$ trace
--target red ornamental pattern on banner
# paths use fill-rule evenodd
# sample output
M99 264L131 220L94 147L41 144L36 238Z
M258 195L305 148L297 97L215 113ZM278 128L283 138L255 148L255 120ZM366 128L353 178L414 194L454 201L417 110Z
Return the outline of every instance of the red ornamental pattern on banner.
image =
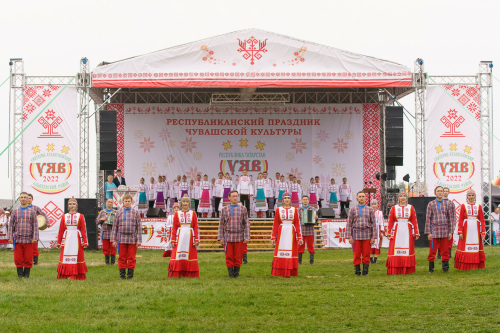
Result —
M124 144L125 140L124 139L124 104L114 103L116 104L109 104L107 108L109 110L117 110L117 169L122 170L122 174L125 178L125 172L124 168L125 164L125 156L124 151L125 147Z
M24 93L23 102L23 122L26 122L33 112L41 105L47 100L47 101L55 95L55 91L59 90L60 86L33 86L24 88L23 95Z
M153 73L149 72L137 73L115 73L105 74L101 73L92 75L94 79L108 78L109 79L121 79L130 78L134 79L147 78L163 78L164 80L171 79L179 80L182 79L186 80L190 78L231 78L235 77L242 78L258 78L287 77L320 78L365 78L388 77L407 77L411 76L411 71L402 71L398 72L388 72L382 73L378 72L358 72L354 73L346 72L187 72Z
M123 112L126 114L180 114L198 114L202 115L207 114L213 115L218 114L246 114L250 115L257 114L304 115L309 114L317 114L321 115L330 114L361 114L362 110L354 106L347 106L339 108L331 106L317 107L280 107L265 109L246 108L224 109L220 108L211 109L208 105L204 105L201 107L187 106L182 108L178 106L168 107L159 106L143 107L139 106L135 107L129 107ZM111 104L114 105L122 105L123 108L123 104Z
M461 104L470 111L473 116L478 120L480 120L480 111L479 106L480 102L479 98L479 87L475 86L471 86L461 85L457 86L453 85L445 85L444 88ZM451 121L456 124L461 123L460 124L464 121L462 115L466 112L462 109L451 109L452 112L448 114L448 124L451 125ZM444 123L445 120L441 121Z
M380 112L378 104L363 104L363 183L367 182L367 184L373 183L370 187L377 189L377 192L371 197L380 203L380 183L375 177L378 172L380 172L380 133L379 129L380 121Z

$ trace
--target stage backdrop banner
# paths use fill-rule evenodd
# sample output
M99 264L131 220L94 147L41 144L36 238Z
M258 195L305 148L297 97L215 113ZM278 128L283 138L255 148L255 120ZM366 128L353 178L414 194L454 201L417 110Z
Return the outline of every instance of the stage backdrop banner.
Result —
M438 86L427 87L426 110L427 185L428 196L434 196L434 189L437 185L450 188L450 194L449 199L454 202L458 215L460 205L466 202L466 191L472 187L476 192L476 198L482 198L481 181L481 162L479 94L479 88L475 86L446 85L442 88ZM463 105L468 111L463 110ZM479 199L477 203L482 203Z
M41 208L50 217L50 227L40 232L40 238L39 247L53 247L56 242L61 218L64 213L64 198L78 197L78 177L79 173L78 150L77 96L76 88L68 86L62 92L63 86L30 86L24 88L23 121L24 127L34 120L23 134L23 191L33 194L33 204ZM60 95L36 118L37 114L61 91Z
M170 182L176 175L186 175L188 179L194 179L197 174L207 174L210 178L216 178L219 171L230 174L234 182L238 181L243 169L247 168L251 177L255 180L259 172L268 171L272 180L277 171L285 175L294 174L305 185L309 183L310 177L319 176L321 183L328 184L333 177L339 185L345 176L355 193L363 188L364 181L372 181L375 188L380 188L374 176L380 169L379 126L379 108L377 104L366 104L292 105L285 108L225 110L210 109L208 105L174 105L112 104L108 109L117 109L118 143L118 168L123 169L130 184L137 184L142 176L149 184L149 178L164 174Z

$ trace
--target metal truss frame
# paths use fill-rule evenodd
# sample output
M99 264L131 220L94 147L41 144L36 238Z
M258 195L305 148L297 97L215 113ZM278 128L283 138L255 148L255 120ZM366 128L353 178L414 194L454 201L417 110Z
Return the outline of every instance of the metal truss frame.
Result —
M11 89L12 103L10 112L13 114L13 138L23 131L23 91L25 84L24 61L18 58L10 60L11 66ZM12 199L14 203L22 191L23 187L23 138L21 134L18 140L14 140L12 147L13 155L13 174Z
M427 186L426 179L426 152L425 129L425 98L427 82L427 76L424 72L424 64L422 59L417 59L414 64L413 83L415 90L415 125L416 159L416 186L417 196L426 195Z
M492 243L492 230L491 226L493 221L491 214L492 184L492 148L491 150L492 134L491 130L492 126L491 118L492 114L492 73L491 74L492 65L492 61L481 61L479 65L479 71L477 77L477 85L479 86L480 100L480 113L481 135L481 166L482 172L481 176L482 186L483 202L482 200L485 221L489 221L487 232L488 237L485 241L491 245Z
M491 245L491 238L492 234L491 225L492 219L491 215L492 157L491 145L492 139L491 124L492 106L492 79L491 75L492 61L481 61L479 65L479 71L476 75L454 76L428 76L424 71L423 61L418 58L415 62L415 71L413 81L416 93L415 98L415 115L417 155L416 165L417 179L417 187L419 195L426 194L427 187L426 178L426 156L425 133L425 91L427 86L438 85L465 85L478 86L480 91L480 96L481 152L481 186L483 198L477 198L482 205L486 221L489 221L486 226L487 237L483 243Z
M89 198L89 150L88 111L90 100L89 90L91 86L91 82L88 61L83 65L83 57L80 63L80 71L77 82L70 85L76 85L79 98L79 109L78 113L79 121L79 164L80 168L79 181L79 194L81 198ZM11 67L12 74L11 81L11 93L13 98L10 112L12 112L14 121L13 130L14 139L23 129L23 89L27 86L39 86L66 85L75 77L71 76L27 76L24 72L24 60L15 58L10 60L12 64ZM23 146L23 138L21 134L18 140L15 140L12 145L13 153L13 181L12 192L13 202L23 190L23 162L22 158Z
M214 95L226 95L224 96L234 95L233 98L248 95L246 94L224 94L208 92L171 92L139 91L119 91L113 98L112 103L128 103L135 104L139 103L150 104L160 103L171 104L210 104ZM375 90L363 92L301 92L279 93L268 94L266 93L258 93L254 95L278 95L283 96L288 95L289 99L284 103L305 104L363 103L380 103L379 95L381 91ZM399 98L413 92L413 89L396 88L389 90ZM90 95L102 95L97 91L93 91ZM248 100L244 102L239 100L238 103L244 104L248 104Z
M76 82L79 101L78 105L79 135L79 194L80 198L89 198L89 182L90 178L89 159L89 116L90 97L89 90L91 86L90 64L87 58L82 58L80 61L80 71Z

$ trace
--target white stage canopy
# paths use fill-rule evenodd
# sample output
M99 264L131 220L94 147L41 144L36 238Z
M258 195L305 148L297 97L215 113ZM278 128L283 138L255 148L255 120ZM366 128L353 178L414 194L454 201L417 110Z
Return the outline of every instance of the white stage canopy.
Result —
M97 67L93 72L93 87L213 87L391 87L408 87L412 85L412 74L410 68L393 62L353 53L342 50L256 29L249 29L230 33L107 64Z

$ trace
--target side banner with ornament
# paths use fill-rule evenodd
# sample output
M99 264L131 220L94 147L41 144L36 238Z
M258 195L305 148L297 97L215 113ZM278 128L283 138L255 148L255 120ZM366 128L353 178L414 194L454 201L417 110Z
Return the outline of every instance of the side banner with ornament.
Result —
M23 123L25 127L33 120L32 124L23 132L23 191L30 193L34 196L33 204L39 207L46 213L50 220L50 227L40 232L40 238L39 247L53 247L57 239L60 220L64 212L64 198L78 197L78 177L79 173L78 152L77 93L75 87L68 87L63 90L64 86L30 86L24 88ZM37 114L60 92L59 96L36 118Z
M480 134L479 88L475 86L447 85L442 88L438 86L432 86L427 89L426 108L427 185L428 196L434 196L434 190L436 186L448 187L450 191L449 199L453 201L457 210L457 216L460 205L466 202L466 191L472 187L476 192L476 198L482 198L481 185L481 157Z
M321 221L325 249L350 248L353 246L349 244L349 238L346 232L347 219L328 219ZM388 248L389 244L388 238L384 236L383 238L382 245L383 248Z

